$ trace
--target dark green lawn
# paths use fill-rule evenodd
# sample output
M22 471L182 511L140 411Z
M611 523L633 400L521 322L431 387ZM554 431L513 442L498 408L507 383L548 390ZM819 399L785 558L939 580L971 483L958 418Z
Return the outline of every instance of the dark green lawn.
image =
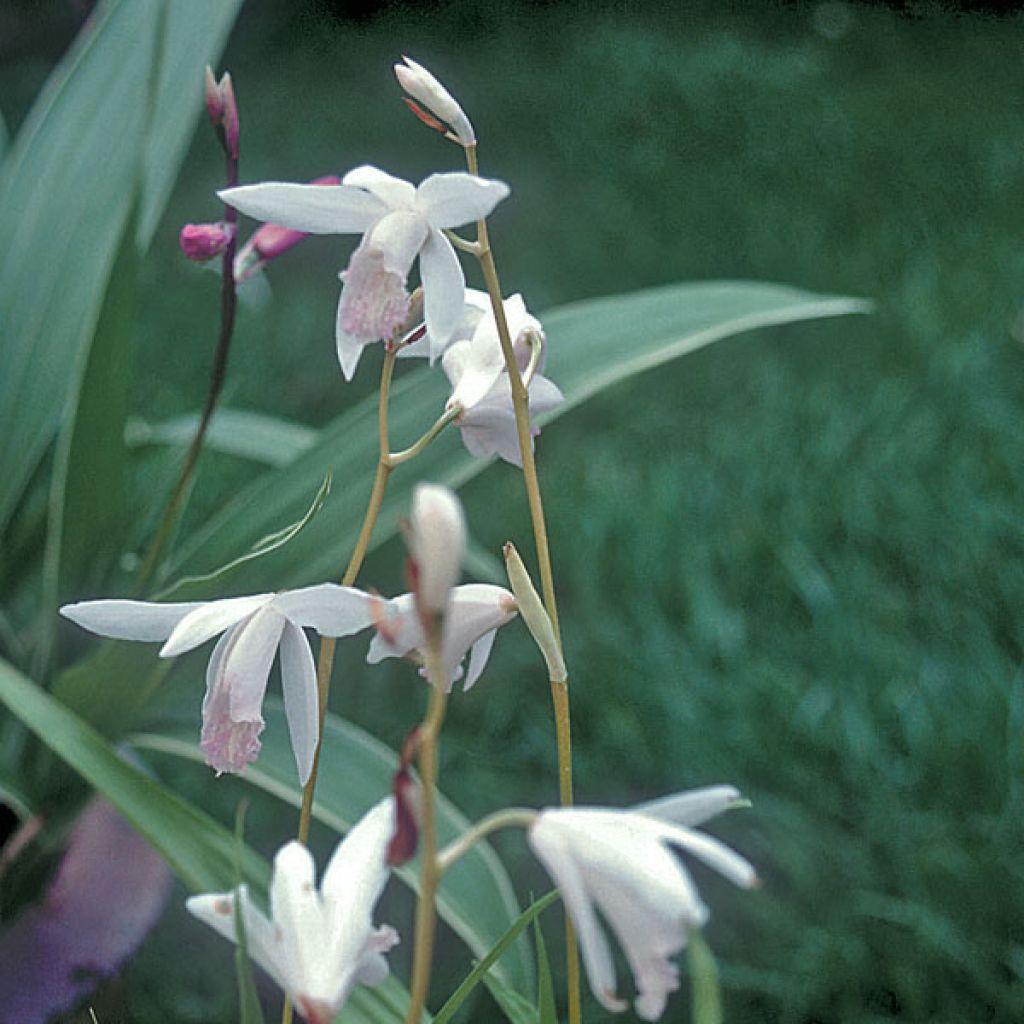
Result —
M811 324L734 339L614 389L546 431L539 446L573 686L578 795L584 801L620 803L709 782L735 781L755 805L714 827L762 869L764 889L744 895L700 872L713 917L707 934L721 961L729 1024L1024 1021L1024 694L1020 674L1024 627L1024 355L1016 326L1024 297L1024 23L917 8L912 16L846 5L413 5L353 23L306 4L251 3L227 52L243 114L243 180L302 180L370 161L412 178L456 166L456 151L417 126L399 104L389 64L404 51L432 67L462 100L480 133L482 171L510 181L514 196L494 216L493 238L506 292L521 290L537 311L574 299L687 279L757 278L875 299L873 317ZM335 237L310 241L269 272L273 300L242 312L227 402L320 424L373 385L372 358L347 389L334 366L332 327L337 281L351 244ZM552 798L554 754L545 684L523 635L500 638L487 680L454 706L445 749L444 788L470 812ZM148 266L137 406L149 418L197 407L215 327L216 281L179 258L174 237L182 221L214 219L219 170L213 141L201 130ZM164 963L185 931L173 920L158 930L121 989L133 1020L206 1020L210 1011ZM476 536L494 549L509 536L528 547L528 520L515 471L501 465L464 491ZM410 680L401 667L344 694L350 715L394 743L410 724L392 714ZM253 467L209 463L195 501L220 502ZM372 560L363 578L387 591L399 585L398 559L390 549ZM230 958L211 941L209 972L223 985ZM663 1020L687 1021L686 999L677 995Z

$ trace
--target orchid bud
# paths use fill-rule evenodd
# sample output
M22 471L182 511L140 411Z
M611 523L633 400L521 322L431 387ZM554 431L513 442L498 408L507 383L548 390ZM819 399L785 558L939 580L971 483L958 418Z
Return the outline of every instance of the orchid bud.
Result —
M462 508L455 494L449 488L432 484L418 484L414 491L411 517L407 537L416 603L422 617L432 618L445 612L451 590L458 581L465 541L465 528Z
M219 255L227 248L234 236L234 226L223 222L187 224L182 228L179 237L179 243L182 251L188 259L198 262L205 262Z
M568 679L563 655L550 618L535 588L527 570L516 548L510 542L505 544L503 551L508 576L518 609L546 662L551 682L564 682Z
M224 133L224 145L230 158L237 160L239 153L239 120L237 106L230 74L226 72L217 83L211 68L207 65L205 73L205 103L211 123L215 129L222 129Z
M459 141L465 146L474 145L476 141L474 130L468 118L458 103L441 83L426 69L408 57L403 57L405 64L394 64L394 70L400 85L406 92L449 126ZM429 125L435 126L411 103L409 107Z

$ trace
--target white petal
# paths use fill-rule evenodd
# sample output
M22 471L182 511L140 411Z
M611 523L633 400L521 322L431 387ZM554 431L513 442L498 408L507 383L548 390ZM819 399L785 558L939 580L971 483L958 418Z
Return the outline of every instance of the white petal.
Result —
M366 659L368 663L375 664L386 658L393 657L404 657L408 652L421 646L424 641L423 631L415 608L412 594L407 593L388 601L381 600L375 612L375 621L377 629L369 648Z
M509 195L511 189L503 182L482 178L461 172L434 173L423 181L416 190L416 203L433 228L453 228L487 217L498 203Z
M395 817L394 798L389 796L378 802L355 824L336 848L325 870L322 885L324 900L329 903L332 915L343 917L347 915L368 919L389 875L385 860L387 846L394 831Z
M490 398L486 397L469 411L458 423L464 445L473 456L484 457L497 455L504 460L521 468L522 460L514 413L511 406L492 404Z
M315 663L308 641L301 628L286 618L280 642L281 677L285 713L300 783L304 787L311 773L319 732L319 698Z
M166 640L179 622L191 612L204 605L200 602L170 603L165 604L117 599L79 602L62 606L59 613L82 627L102 636L141 641L155 641Z
M396 210L381 218L367 235L364 243L383 253L383 266L390 272L404 279L408 276L413 261L425 242L430 229L423 217L416 212L407 210Z
M536 374L531 381L528 393L529 403L529 411L532 417L552 410L564 401L564 396L558 387L551 380Z
M728 807L740 798L740 790L728 785L716 785L683 792L633 806L632 811L665 821L687 826L696 826L728 809Z
M183 618L172 632L160 652L160 657L172 657L193 649L212 637L237 623L270 601L273 594L256 595L215 601L202 604Z
M306 846L292 840L279 850L274 859L270 893L271 917L280 937L280 944L288 976L286 987L292 995L303 994L318 999L323 994L311 990L311 975L316 974L328 938L319 896L315 888L315 864Z
M240 886L242 912L246 935L246 942L250 957L272 977L277 984L283 988L285 983L271 923L252 903L245 885ZM197 895L186 900L186 908L194 916L231 941L237 942L234 920L234 908L235 892Z
M452 346L444 353L443 368L454 385L452 399L467 409L472 408L488 393L505 369L505 363L492 314L488 311L480 320L471 341ZM457 348L461 350L451 357L451 352Z
M498 630L494 629L487 633L472 645L468 669L463 687L464 691L469 689L479 678L486 666Z
M383 954L399 943L399 937L394 928L385 925L373 931L359 963L353 980L357 983L369 986L377 986L383 983L390 973L388 962Z
M270 182L221 190L218 195L223 201L254 219L277 224L290 229L319 234L363 233L388 210L382 199L361 189L345 185L312 185Z
M240 629L237 637L225 658L223 670L224 684L230 695L230 717L236 721L259 721L269 674L286 620L283 616L268 605L256 612Z
M458 324L462 312L465 280L457 255L448 240L437 230L431 230L420 253L420 274L424 292L425 319L431 340L431 359L435 359L449 342Z
M585 884L573 857L572 850L566 841L558 824L550 818L550 812L542 812L528 832L528 842L561 892L563 900L576 928L591 989L598 1001L611 1012L621 1012L628 1005L617 997L614 965L606 938L599 922Z
M416 189L411 183L391 175L371 165L363 165L349 171L342 180L344 185L356 186L369 192L393 209L411 207L415 201Z
M277 594L272 605L297 625L314 628L323 636L338 637L347 636L373 625L374 619L374 607L380 600L358 589L326 583Z
M661 836L665 839L679 846L700 859L738 886L744 888L753 888L759 884L757 873L751 864L744 858L716 839L703 833L681 826L675 826L659 822Z

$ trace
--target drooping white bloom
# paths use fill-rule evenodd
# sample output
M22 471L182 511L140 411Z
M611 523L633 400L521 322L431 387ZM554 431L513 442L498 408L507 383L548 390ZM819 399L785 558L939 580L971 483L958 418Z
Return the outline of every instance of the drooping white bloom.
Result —
M447 124L458 139L464 146L473 145L476 140L474 130L468 118L456 100L431 72L407 56L403 56L404 64L394 64L394 71L401 87L412 97L420 102L431 113Z
M511 591L489 584L467 584L454 588L451 592L442 635L442 656L445 669L444 688L448 693L454 681L462 675L462 664L468 652L470 657L463 688L467 690L479 679L489 657L497 629L516 616L515 601ZM426 656L426 639L421 619L416 609L414 595L409 592L386 602L382 600L376 615L377 632L366 655L368 663L377 663L387 657L403 657L415 653L422 657Z
M389 336L405 323L410 307L405 281L418 254L427 322L432 340L432 358L443 352L462 311L465 280L457 255L442 231L485 218L510 191L504 183L458 172L432 174L417 187L371 166L361 166L347 173L339 186L317 186L274 182L232 188L217 193L227 203L252 217L299 231L318 234L362 233L362 239L341 277L344 282L338 308L336 336L339 361L346 379L352 379L364 345Z
M373 597L357 590L328 583L296 590L196 603L154 603L130 600L86 601L61 607L61 614L90 631L107 637L144 641L165 641L160 657L181 655L223 632L212 652L207 671L200 744L208 763L218 771L240 772L257 757L264 723L261 710L270 670L279 650L284 706L300 781L304 785L310 774L318 736L318 695L314 659L303 627L311 627L323 636L342 637L359 631L373 624Z
M459 408L462 412L456 421L467 449L474 455L483 456L494 454L515 465L522 465L510 385L490 300L486 292L468 288L463 313L442 358L442 366L452 386L446 409ZM530 417L556 408L565 399L558 387L543 376L545 336L541 324L527 309L521 295L517 293L502 302L520 374L527 373L532 353L530 338L542 347L528 386ZM429 342L425 339L399 352L404 356L427 355Z
M614 964L597 911L601 913L614 932L633 972L637 993L634 1009L643 1020L658 1020L664 1009L668 994L679 988L678 971L669 959L685 946L688 931L703 926L709 914L684 866L668 851L671 844L697 857L742 888L757 886L757 875L749 863L726 846L692 827L725 809L740 796L732 786L717 786L669 797L630 811L599 808L560 808L543 810L528 831L528 842L557 885L576 928L591 989L600 1003L611 1012L623 1011L628 1004L617 996Z
M390 873L385 864L386 849L394 827L394 803L390 796L371 809L340 843L327 866L319 892L316 887L314 859L304 845L292 840L276 854L270 888L270 918L254 907L244 886L236 893L204 894L189 898L186 909L225 937L237 942L234 917L236 897L240 902L249 955L287 994L300 1014L311 1024L330 1024L356 984L380 985L390 972L384 954L400 940L391 926L374 927L371 915Z
M451 589L458 583L465 543L465 524L461 505L455 494L448 488L440 485L420 483L414 489L407 539L409 551L415 574L415 592L421 612L438 615L446 610Z

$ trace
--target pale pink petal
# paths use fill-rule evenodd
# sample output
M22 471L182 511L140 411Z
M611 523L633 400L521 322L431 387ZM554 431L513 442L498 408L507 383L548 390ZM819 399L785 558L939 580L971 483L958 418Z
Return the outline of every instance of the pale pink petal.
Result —
M300 627L286 619L280 642L280 662L284 707L300 785L305 786L311 773L319 733L319 700L315 662L307 639Z
M336 346L339 363L346 381L351 381L355 374L363 350L366 345L376 339L369 339L358 337L344 330L341 323L342 310L345 299L345 290L344 285L339 300L336 322Z
M95 600L65 605L60 608L60 614L82 627L102 636L140 641L159 641L166 640L179 622L191 612L203 606L201 602L169 603L165 604L128 600Z
M498 203L509 195L510 189L504 182L482 178L462 172L433 173L416 188L416 205L435 229L453 228L482 219L489 215Z
M381 600L375 615L375 623L377 630L371 642L366 659L368 663L375 664L386 658L393 657L403 657L412 650L419 648L424 642L422 627L415 609L413 595L408 593L387 601Z
M207 667L206 690L202 706L202 723L200 745L207 763L219 773L225 772L240 773L257 758L261 745L259 738L264 726L261 715L254 720L237 720L232 717L230 695L224 675L225 662L243 627L239 625L227 631L216 644Z
M225 202L252 218L292 229L314 234L363 233L387 211L387 205L378 197L362 189L346 185L313 185L270 182L221 190L217 195Z
M363 165L349 171L342 180L345 185L354 186L364 189L374 195L392 209L411 208L416 199L416 188L411 183L393 176L371 165Z
M373 625L375 610L380 599L358 589L327 583L281 593L273 600L273 606L297 625L313 628L323 636L338 637L347 636Z
M237 721L260 721L262 704L271 668L286 620L280 613L269 605L258 610L247 622L240 626L234 643L226 653L223 666L224 684L230 695L230 716Z
M196 608L183 618L171 633L160 653L160 657L173 657L192 649L244 619L271 600L273 594L258 595L227 599L205 603Z
M450 340L462 314L465 280L457 255L448 240L438 231L432 230L429 234L420 254L420 274L424 290L425 318L431 340L431 360L441 354Z

